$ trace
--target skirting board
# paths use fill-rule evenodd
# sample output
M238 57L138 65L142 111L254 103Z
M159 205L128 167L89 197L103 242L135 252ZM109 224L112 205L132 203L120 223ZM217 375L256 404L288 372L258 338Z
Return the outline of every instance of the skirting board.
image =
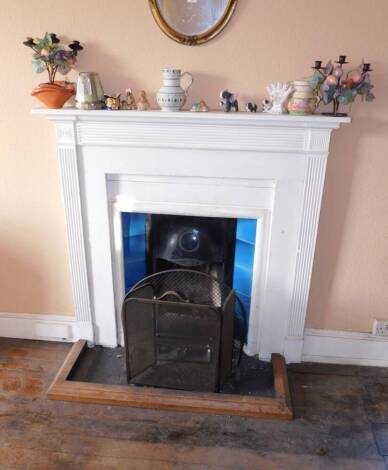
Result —
M302 349L301 360L305 362L314 362L373 366L388 367L388 338L374 336L369 333L364 333L315 329L306 329L303 341L294 339L286 342L286 348L284 352L288 362L300 362L300 349ZM57 341L74 342L81 338L93 342L92 324L75 321L75 317L67 315L26 314L0 312L0 337L7 337L25 339ZM270 358L261 357L266 361Z
M315 329L305 329L303 346L302 361L309 362L344 364L388 367L388 337L377 337L369 333L364 333Z
M73 342L78 339L80 333L78 324L73 316L65 315L8 313L0 312L0 337L7 337L25 339L41 340L58 341Z

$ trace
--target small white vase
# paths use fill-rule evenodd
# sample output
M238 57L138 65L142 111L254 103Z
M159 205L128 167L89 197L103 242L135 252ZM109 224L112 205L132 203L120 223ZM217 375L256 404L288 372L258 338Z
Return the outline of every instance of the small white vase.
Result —
M193 76L188 72L181 73L181 70L177 69L162 69L163 81L163 85L159 90L156 97L157 98L157 102L162 111L179 111L185 104L187 96L187 92L193 83ZM186 75L190 78L189 83L186 88L181 88L181 78Z

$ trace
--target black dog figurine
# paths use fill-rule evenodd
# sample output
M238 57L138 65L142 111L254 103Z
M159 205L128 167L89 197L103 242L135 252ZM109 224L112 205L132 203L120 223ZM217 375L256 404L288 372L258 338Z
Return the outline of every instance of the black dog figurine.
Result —
M220 98L221 98L220 104L225 112L229 112L233 109L235 110L234 111L238 112L238 103L237 99L234 98L234 95L227 90L223 90L220 94Z
M246 105L246 110L247 112L256 113L258 108L257 104L250 102L249 101Z

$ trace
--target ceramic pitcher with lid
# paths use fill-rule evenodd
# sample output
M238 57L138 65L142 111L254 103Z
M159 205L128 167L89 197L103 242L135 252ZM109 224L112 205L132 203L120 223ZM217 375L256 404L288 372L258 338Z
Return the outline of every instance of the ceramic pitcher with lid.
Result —
M190 88L193 83L193 76L188 72L184 72L182 73L180 69L172 69L168 68L162 70L163 80L163 84L158 93L157 94L157 102L162 111L179 111L184 105L186 101L188 89ZM185 76L189 76L189 84L184 88L181 85L181 79Z

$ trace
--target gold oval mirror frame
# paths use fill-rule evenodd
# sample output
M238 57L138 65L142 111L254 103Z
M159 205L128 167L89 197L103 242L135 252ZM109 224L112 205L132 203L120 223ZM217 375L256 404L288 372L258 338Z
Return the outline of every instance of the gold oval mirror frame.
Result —
M204 31L197 34L186 34L183 32L179 31L175 28L167 21L160 8L160 4L163 4L163 0L149 0L150 8L155 21L165 34L177 42L186 45L197 45L202 44L212 39L220 33L225 27L229 21L235 10L238 0L226 0L226 6L224 7L222 15L220 15L216 22ZM188 3L193 4L198 3L194 0L189 0ZM182 2L185 0L177 0Z

